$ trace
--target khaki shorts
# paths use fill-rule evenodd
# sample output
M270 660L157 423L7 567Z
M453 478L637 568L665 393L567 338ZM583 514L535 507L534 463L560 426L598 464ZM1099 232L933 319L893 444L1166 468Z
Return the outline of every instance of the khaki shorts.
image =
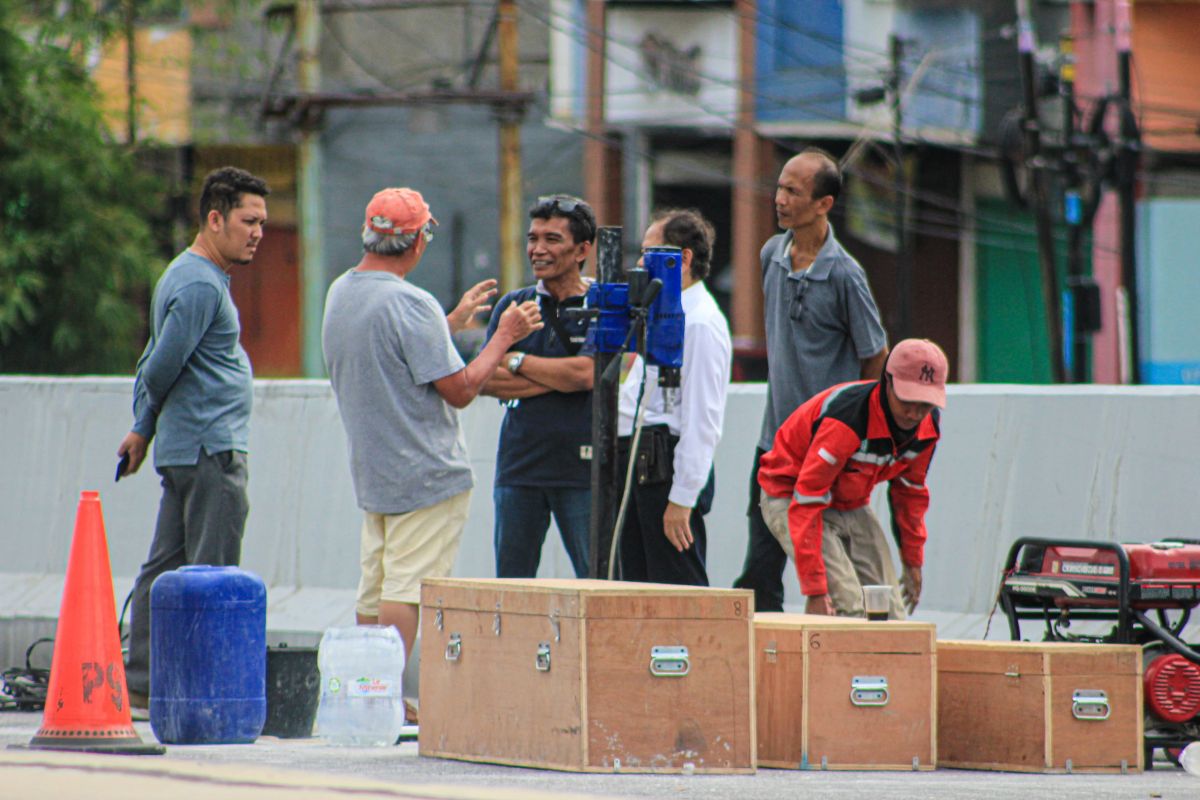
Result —
M844 512L827 507L823 514L822 555L826 570L827 590L838 615L864 617L862 585L889 585L893 587L889 615L890 619L902 620L906 617L886 536L876 517L868 505ZM765 524L794 563L794 548L787 521L791 498L777 498L762 494L760 504Z
M447 577L451 572L467 517L470 495L469 490L432 506L403 514L387 515L368 512L364 515L360 544L361 575L356 607L359 616L378 617L380 601L418 604L420 600L420 582L423 577Z

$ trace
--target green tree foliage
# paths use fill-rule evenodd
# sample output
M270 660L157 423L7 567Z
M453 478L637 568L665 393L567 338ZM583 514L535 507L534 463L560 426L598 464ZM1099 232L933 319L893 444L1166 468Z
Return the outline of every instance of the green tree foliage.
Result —
M90 0L62 0L56 3L0 0L0 372L70 373L131 373L142 344L143 315L152 282L164 264L151 235L150 220L160 211L162 196L155 181L137 171L133 154L111 141L98 108L97 92L83 62L112 30L112 14L98 13Z

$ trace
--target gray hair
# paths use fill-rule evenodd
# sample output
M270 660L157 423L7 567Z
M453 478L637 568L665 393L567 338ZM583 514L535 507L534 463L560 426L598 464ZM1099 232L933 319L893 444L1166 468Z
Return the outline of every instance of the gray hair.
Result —
M364 225L362 232L362 245L365 252L378 255L395 257L403 255L411 249L421 234L421 229L415 232L389 235L381 234Z

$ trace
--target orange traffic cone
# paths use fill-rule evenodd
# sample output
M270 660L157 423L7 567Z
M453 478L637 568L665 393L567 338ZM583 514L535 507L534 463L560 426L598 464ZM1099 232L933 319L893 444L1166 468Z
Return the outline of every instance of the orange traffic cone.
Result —
M29 748L136 754L163 754L165 747L144 744L132 724L115 609L113 586L99 492L83 491L79 503L56 635L49 683L42 726L30 742Z

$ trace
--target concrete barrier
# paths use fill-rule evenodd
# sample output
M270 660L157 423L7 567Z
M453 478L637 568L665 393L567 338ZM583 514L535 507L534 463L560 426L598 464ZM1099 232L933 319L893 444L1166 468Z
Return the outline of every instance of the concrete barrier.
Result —
M1148 542L1169 535L1196 537L1200 486L1200 387L1159 387L952 385L940 445L932 468L925 594L917 617L936 621L946 636L980 636L994 599L1001 562L1012 540L1026 534ZM54 630L79 491L101 490L118 609L150 544L160 489L150 468L114 486L115 448L131 423L129 378L37 378L0 376L0 435L7 448L0 465L0 667L18 663L32 638ZM268 625L271 640L311 644L328 625L352 623L360 520L350 482L342 427L327 381L256 381L250 462L251 509L243 549L243 566L261 575L269 587ZM748 476L765 397L763 384L740 384L729 395L724 435L717 451L715 504L709 516L709 572L713 585L728 586L739 573L745 547ZM476 483L455 575L493 575L491 492L495 447L502 410L494 400L482 397L461 413ZM553 529L547 538L540 576L571 576L569 561ZM803 604L791 567L785 581L789 609ZM887 501L881 488L872 503L886 524ZM996 620L990 637L1007 638L1002 620Z

